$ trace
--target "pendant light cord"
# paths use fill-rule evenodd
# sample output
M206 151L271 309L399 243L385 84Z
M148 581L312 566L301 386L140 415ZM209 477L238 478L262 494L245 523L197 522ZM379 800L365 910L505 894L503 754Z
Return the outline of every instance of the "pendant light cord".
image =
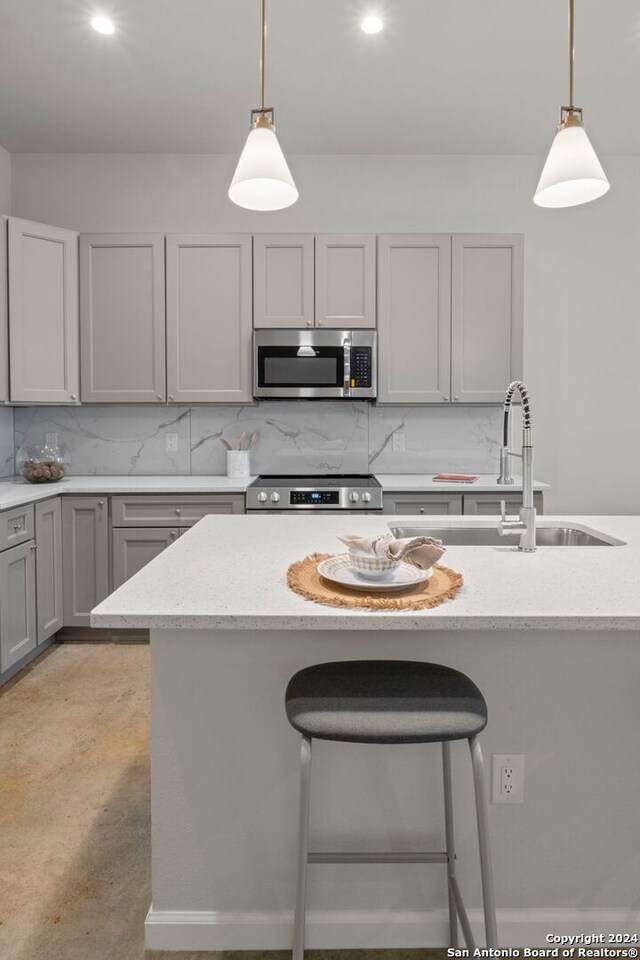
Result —
M569 49L569 107L573 110L574 102L573 96L574 90L574 65L575 55L574 32L574 0L569 0L568 25ZM264 0L262 0L263 4L264 7Z
M260 67L261 104L260 110L264 115L265 111L265 56L266 34L266 0L261 0L261 44ZM573 0L569 1L573 4Z

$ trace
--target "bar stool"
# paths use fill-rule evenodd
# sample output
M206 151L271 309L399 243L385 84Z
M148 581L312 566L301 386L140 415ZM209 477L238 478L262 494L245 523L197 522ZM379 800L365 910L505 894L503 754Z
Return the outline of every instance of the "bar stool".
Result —
M308 863L442 863L447 865L450 947L458 947L458 919L469 951L476 948L466 910L455 874L455 858L450 751L450 741L467 739L471 753L480 857L486 941L488 947L497 948L497 933L486 798L482 754L477 735L487 724L487 706L481 692L465 674L443 665L411 661L374 660L323 663L303 669L292 677L286 690L285 703L288 720L302 735L296 904L295 902L293 960L304 960L306 890ZM312 742L313 738L334 741L383 744L441 743L442 751L446 848L444 852L387 853L318 853L309 851L309 810Z

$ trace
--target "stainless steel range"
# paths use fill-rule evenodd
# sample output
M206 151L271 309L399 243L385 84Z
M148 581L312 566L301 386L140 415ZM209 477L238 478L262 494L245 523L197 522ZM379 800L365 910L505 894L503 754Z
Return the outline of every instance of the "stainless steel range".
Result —
M259 476L246 490L246 512L288 512L292 510L333 512L352 511L382 511L383 501L381 484L371 475L334 475L320 477L298 476Z

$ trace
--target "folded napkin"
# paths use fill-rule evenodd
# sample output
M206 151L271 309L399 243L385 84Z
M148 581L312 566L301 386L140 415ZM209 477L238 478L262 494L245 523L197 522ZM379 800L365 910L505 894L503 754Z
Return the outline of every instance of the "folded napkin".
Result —
M394 539L391 533L373 538L368 538L356 536L342 536L338 538L351 549L363 553L409 563L422 570L426 570L433 566L442 556L445 551L440 540L425 536L401 539Z

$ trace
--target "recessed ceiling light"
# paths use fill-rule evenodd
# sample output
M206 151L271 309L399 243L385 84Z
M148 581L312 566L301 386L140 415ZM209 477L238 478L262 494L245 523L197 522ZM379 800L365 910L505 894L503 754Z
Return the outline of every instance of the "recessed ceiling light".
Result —
M384 25L382 20L379 16L371 15L364 18L361 23L361 27L362 31L368 34L376 34L382 31Z
M94 30L100 34L109 35L113 34L115 31L115 26L112 20L105 16L100 15L94 17L91 21L91 25Z

